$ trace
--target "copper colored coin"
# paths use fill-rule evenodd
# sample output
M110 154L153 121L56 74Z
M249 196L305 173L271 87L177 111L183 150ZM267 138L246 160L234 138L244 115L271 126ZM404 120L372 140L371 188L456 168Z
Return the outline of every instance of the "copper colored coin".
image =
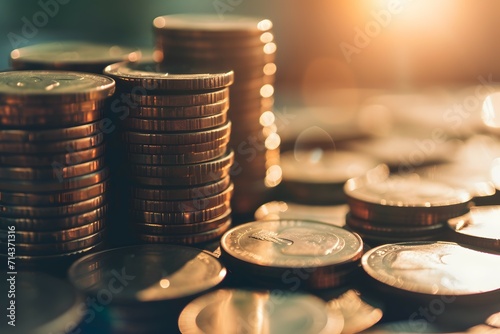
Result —
M161 155L171 155L180 154L195 153L199 153L216 149L227 145L229 141L229 136L228 136L209 142L196 144L184 145L155 145L133 144L126 144L127 152L136 154Z
M151 154L139 154L129 153L128 158L129 162L133 164L150 165L181 165L201 163L207 162L219 158L225 154L227 150L225 145L215 149L198 152L192 152L184 154L161 155Z
M7 127L51 127L56 128L72 126L88 123L95 122L104 117L104 110L96 110L94 111L84 111L76 113L46 116L40 116L36 115L32 116L23 115L9 116L0 115L0 124Z
M65 153L84 150L95 147L103 143L104 139L102 132L94 135L77 139L55 141L53 142L31 142L27 143L7 142L0 143L0 151L4 154L29 154L27 155L36 154L34 155L43 154L50 154Z
M124 120L124 125L127 129L132 130L158 132L176 132L178 131L187 132L207 130L221 126L227 123L227 113L220 113L222 114L197 118L160 120L142 119L129 117Z
M101 126L100 122L95 122L77 126L54 129L28 130L0 130L0 142L35 142L58 141L64 139L68 140L71 139L82 138L95 135L101 132Z
M228 111L229 107L229 100L227 99L216 103L192 106L176 107L164 107L160 106L148 107L138 107L129 109L129 113L131 117L153 119L162 119L193 118L210 116L220 114Z
M125 94L125 96L133 102L132 106L136 105L139 106L171 106L169 107L188 106L205 105L220 102L229 98L229 88L224 88L222 89L216 90L209 92L202 91L198 93L194 93L193 91L187 91L189 94L179 94L181 93L171 94L155 95L149 94L145 95L135 94Z
M131 210L131 215L134 220L154 224L192 224L210 220L222 215L230 208L229 202L222 205L206 209L188 212L148 212L135 210Z
M28 116L32 117L37 116L44 117L48 116L49 117L65 115L101 110L104 108L105 104L104 100L92 100L78 103L58 104L47 106L34 106L12 105L0 105L0 114L9 117L24 117Z

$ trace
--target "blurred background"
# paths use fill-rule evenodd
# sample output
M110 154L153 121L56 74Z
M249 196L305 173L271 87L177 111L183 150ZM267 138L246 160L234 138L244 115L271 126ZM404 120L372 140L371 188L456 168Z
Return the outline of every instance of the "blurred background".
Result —
M301 1L279 0L161 0L134 1L126 0L60 0L57 13L35 31L23 31L26 20L32 22L38 11L57 0L28 0L22 1L0 0L0 69L8 68L8 54L14 48L59 39L81 39L149 48L153 46L152 20L157 16L166 14L199 12L217 14L223 19L224 15L251 15L269 18L273 21L278 51L277 94L287 88L301 89L305 86L309 89L344 87L383 87L409 89L426 85L477 83L478 75L500 77L499 47L500 21L497 16L500 9L500 2L493 0L474 1L462 0L379 0L337 1L319 0ZM37 17L42 24L44 17Z

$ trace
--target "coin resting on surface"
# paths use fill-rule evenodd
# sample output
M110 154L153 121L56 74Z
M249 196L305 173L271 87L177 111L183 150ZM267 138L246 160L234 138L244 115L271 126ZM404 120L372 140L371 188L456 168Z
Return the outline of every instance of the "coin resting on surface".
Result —
M471 207L470 212L462 216L448 220L448 225L457 235L463 242L485 247L492 248L500 252L500 206L479 206L475 207Z
M493 291L500 289L500 256L477 251L455 243L445 242L406 242L408 243L387 244L372 249L363 255L361 263L366 273L374 279L392 287L416 293L432 295L451 295L456 296L478 294Z
M341 313L328 310L324 301L312 295L301 293L282 292L278 295L268 291L256 290L241 290L221 289L199 297L186 306L179 317L179 329L186 334L226 334L239 332L243 328L252 333L270 333L277 334L308 333L337 334L341 333L344 323ZM259 317L249 317L249 314L259 313Z

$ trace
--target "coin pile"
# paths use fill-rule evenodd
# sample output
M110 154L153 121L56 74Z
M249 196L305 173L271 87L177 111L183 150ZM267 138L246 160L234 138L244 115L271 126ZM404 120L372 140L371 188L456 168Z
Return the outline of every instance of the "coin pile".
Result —
M226 270L216 258L201 250L189 247L157 244L148 244L112 249L88 255L75 262L69 270L69 280L77 289L88 296L90 300L96 301L99 312L93 317L86 317L87 333L111 332L116 333L177 333L177 319L184 306L197 296L217 286L225 278Z
M377 288L385 298L391 298L391 307L399 310L402 317L410 317L414 326L413 331L417 331L415 326L427 321L444 324L448 327L455 330L483 322L489 315L500 307L500 255L490 254L465 246L454 243L437 241L439 242L407 242L381 245L368 251L362 258L362 267L369 277L373 287Z
M229 87L233 81L233 71L207 74L204 68L189 68L179 65L160 66L153 63L118 63L106 67L104 73L116 79L122 94L131 102L127 109L128 116L124 121L123 137L126 143L127 161L131 174L131 219L140 241L191 244L215 240L230 228L230 201L234 188L228 175L234 159L233 151L227 149L232 124L226 119L229 106Z
M352 230L358 233L367 242L372 245L395 242L425 240L438 240L447 229L446 226L448 219L460 216L469 211L471 196L467 191L454 188L438 182L423 179L414 174L390 175L388 169L385 165L381 165L363 176L351 179L347 181L344 188L350 210L346 217L346 225Z
M18 261L34 264L52 260L57 263L100 247L103 242L107 206L108 170L105 166L103 158L104 147L100 121L104 112L102 108L106 98L113 94L116 85L112 79L99 75L71 72L45 71L13 71L0 73L0 239L3 255L8 245L8 256L15 256Z
M247 17L227 16L222 20L218 16L202 15L168 15L155 18L153 23L156 39L155 59L165 64L180 62L187 64L203 65L216 70L221 68L235 71L235 80L230 92L231 104L229 115L233 125L230 145L235 152L235 170L232 176L235 184L235 192L232 203L233 211L240 214L253 212L269 195L268 189L277 185L281 179L281 170L279 166L279 149L280 141L273 111L274 91L273 85L276 71L275 58L276 46L272 32L272 22L266 19L262 20Z
M221 258L232 273L248 279L253 282L261 282L269 287L269 284L296 289L319 289L336 287L346 282L358 266L359 260L363 253L363 242L358 235L336 226L318 222L303 220L269 220L248 223L235 227L224 234L221 240Z
M319 333L340 334L344 326L344 320L342 314L338 311L329 310L324 301L315 296L303 293L282 292L278 295L268 291L233 289L220 289L197 298L185 307L179 318L179 328L181 333L188 334L213 333L270 333L277 334L300 333ZM258 314L259 321L254 321L249 317L254 314Z
M283 199L305 204L326 205L345 203L345 196L343 191L343 187L346 181L351 178L363 175L378 164L376 160L361 154L347 151L314 149L316 150L295 150L282 153L280 159L280 163L283 174L283 180L279 186L281 190L279 195L285 198Z
M95 43L71 41L58 41L33 45L13 50L10 55L10 61L13 68L17 70L57 70L89 72L100 74L107 65L121 61L138 61L141 57L141 52L137 49L115 45L99 44Z

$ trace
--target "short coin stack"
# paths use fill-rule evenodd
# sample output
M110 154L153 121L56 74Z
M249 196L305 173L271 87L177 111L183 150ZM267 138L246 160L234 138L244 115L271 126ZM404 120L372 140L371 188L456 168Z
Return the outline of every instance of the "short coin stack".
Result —
M53 260L59 265L63 259L69 260L74 256L100 247L104 240L104 231L107 206L108 171L103 160L104 147L100 121L104 112L103 107L106 98L113 94L116 85L112 79L99 75L71 72L43 71L15 71L0 73L0 226L2 251L3 255L8 242L8 256L15 256L18 261L27 264L46 263Z
M235 152L235 172L233 178L235 185L235 193L232 204L235 213L251 213L267 199L269 187L275 187L281 179L281 171L279 165L279 149L280 141L273 111L274 98L275 58L276 46L272 32L272 21L228 15L222 20L219 16L201 15L168 15L159 17L154 20L154 26L156 37L156 55L158 60L166 64L177 62L188 64L203 65L209 68L231 70L235 71L235 80L230 93L231 99L230 118L233 123L233 130L230 144Z
M370 171L364 176L348 180L344 188L350 210L346 218L347 226L362 236L365 241L371 245L394 242L428 240L438 240L446 230L446 226L448 219L460 216L469 211L471 196L467 191L454 188L438 182L425 180L414 174L400 175L389 175L388 167L381 165Z
M128 109L128 116L124 121L124 139L126 143L127 163L130 167L132 180L131 195L131 218L138 237L141 241L148 242L191 244L211 241L221 236L230 226L230 200L234 189L228 175L234 159L234 153L227 149L232 124L226 119L229 105L229 87L233 81L233 72L207 74L203 68L196 69L173 65L163 68L153 63L117 63L107 67L104 73L116 79L122 93L131 102Z
M235 227L224 234L221 240L221 257L229 270L240 278L249 279L252 283L261 282L268 287L274 285L282 288L290 284L287 288L295 289L299 286L303 289L319 289L336 287L347 282L358 267L359 260L363 254L363 241L358 235L339 227L320 222L289 219L291 220L271 220L252 222Z

